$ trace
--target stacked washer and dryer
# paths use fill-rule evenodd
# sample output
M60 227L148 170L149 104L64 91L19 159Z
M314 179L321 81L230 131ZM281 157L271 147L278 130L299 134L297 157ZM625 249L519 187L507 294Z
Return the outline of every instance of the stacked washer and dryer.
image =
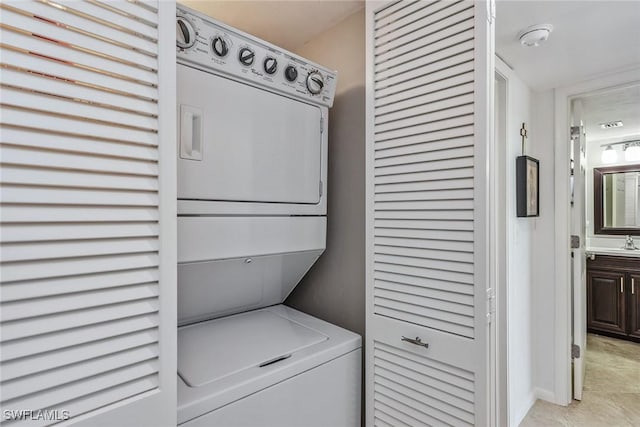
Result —
M178 423L184 426L292 426L355 426L360 424L361 339L358 335L281 304L323 252L326 240L327 154L327 113L333 102L337 73L180 5L177 11L178 187Z

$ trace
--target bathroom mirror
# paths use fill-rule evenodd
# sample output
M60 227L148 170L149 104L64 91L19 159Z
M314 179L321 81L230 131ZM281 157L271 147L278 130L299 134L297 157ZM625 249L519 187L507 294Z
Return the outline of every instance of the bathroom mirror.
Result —
M594 168L594 234L601 234L640 235L640 164L598 168Z

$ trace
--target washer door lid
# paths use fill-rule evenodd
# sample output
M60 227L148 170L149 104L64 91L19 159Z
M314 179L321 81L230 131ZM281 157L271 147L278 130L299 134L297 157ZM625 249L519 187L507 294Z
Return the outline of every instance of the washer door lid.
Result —
M258 310L187 326L178 329L178 373L189 387L198 387L222 379L248 369L265 368L283 359L289 358L292 354L302 349L327 340L328 336L267 310Z

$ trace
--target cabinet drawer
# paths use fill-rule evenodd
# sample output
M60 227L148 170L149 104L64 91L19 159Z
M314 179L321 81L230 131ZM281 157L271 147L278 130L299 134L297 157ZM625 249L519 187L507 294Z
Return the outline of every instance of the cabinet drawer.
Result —
M594 259L587 258L587 269L592 270L624 272L630 272L640 274L640 258L616 256L595 255Z

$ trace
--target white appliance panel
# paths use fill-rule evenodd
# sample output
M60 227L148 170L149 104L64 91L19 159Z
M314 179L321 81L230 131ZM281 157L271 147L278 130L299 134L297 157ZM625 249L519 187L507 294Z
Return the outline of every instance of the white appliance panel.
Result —
M191 216L178 218L178 313L179 325L219 317L283 302L299 281L324 251L326 243L326 217L246 217Z
M227 259L218 261L178 264L178 321L180 325L219 317L276 304L282 303L313 264L317 261L323 250L317 250L246 258Z
M178 263L184 263L237 258L325 249L326 243L326 217L287 217L199 216L180 216L178 220Z
M333 103L337 81L337 73L308 60L209 17L203 15L182 5L177 6L177 20L182 28L188 30L189 46L178 46L176 56L179 63L186 63L200 69L211 70L268 90L285 94L289 97L297 98L310 103L331 107ZM250 61L244 63L241 59L242 53L250 55ZM267 59L275 66L271 72L266 70ZM177 36L186 34L177 28ZM322 84L318 87L314 82L314 78ZM226 48L224 52L219 51L222 44ZM287 71L294 71L294 76L290 75ZM214 44L218 49L214 52Z
M192 388L178 375L178 424L190 426L235 425L258 426L352 426L359 425L360 417L361 336L283 305L276 305L247 313L179 328L180 360L184 355L190 360L180 361L179 369L186 369L189 362L193 363L189 375L201 379L215 373L217 363L222 362L230 369L229 373ZM265 366L259 366L263 358L280 353L289 353L290 357ZM271 350L257 348L256 334L262 334L274 342L265 345ZM224 326L223 339L218 331L210 335L204 331L222 321L229 322ZM276 316L277 321L269 324L267 333L259 323L264 321L263 314ZM186 340L181 334L195 327L198 332ZM234 354L245 360L241 363L231 360ZM236 320L242 320L243 325L235 325ZM303 417L314 418L302 422ZM261 357L252 357L252 351ZM217 339L208 338L215 335Z
M280 358L289 358L291 354L304 348L328 339L326 335L320 333L268 310L257 310L182 327L178 336L178 373L190 387L198 387L244 370L275 362ZM199 345L204 342L212 343L215 345ZM189 350L200 347L200 351L194 352Z
M209 427L214 426L237 427L328 427L360 427L361 405L361 348L345 355L282 382L276 383L270 387L197 418L180 425L184 427Z
M178 64L179 143L178 174L178 199L221 201L318 204L321 196L322 114L321 108L209 73Z

